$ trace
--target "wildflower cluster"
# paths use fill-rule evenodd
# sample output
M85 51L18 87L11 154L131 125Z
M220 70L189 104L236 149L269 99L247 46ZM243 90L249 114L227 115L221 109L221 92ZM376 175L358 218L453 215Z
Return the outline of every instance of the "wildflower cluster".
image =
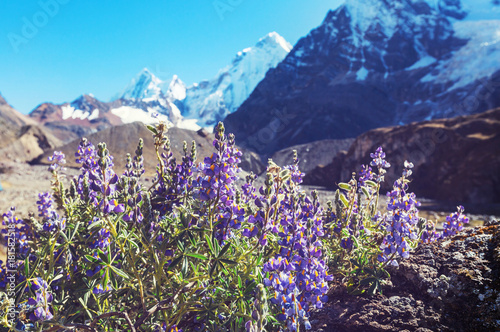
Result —
M302 177L295 154L293 165L281 167L270 160L262 186L251 172L242 185L238 182L242 152L236 147L234 134L226 134L222 122L215 128L214 153L197 161L196 143L184 144L180 159L174 158L166 123L161 122L155 126L148 126L154 138L154 149L158 164L156 170L144 170L144 142L140 140L134 155L127 154L125 170L115 172L113 159L105 143L95 145L83 138L74 157L81 166L79 175L70 180L64 177L65 156L58 151L50 158L53 181L53 192L40 193L37 200L38 216L22 220L16 217L14 208L4 214L3 225L14 225L16 240L16 258L12 268L17 269L16 305L22 313L14 324L5 319L7 312L0 306L0 321L10 329L77 329L99 331L129 330L134 331L298 331L302 328L311 329L310 315L313 310L322 308L328 298L329 285L335 277L355 293L378 292L387 275L386 267L408 257L410 251L420 242L429 242L457 233L468 220L461 209L449 217L443 234L437 233L432 224L418 217L418 202L408 187L413 164L406 162L402 177L395 181L384 213L378 210L380 188L389 165L381 148L371 155L373 161L347 183L340 183L334 201L323 207L315 190L308 196L301 188ZM5 265L0 261L0 286L5 285ZM144 173L154 174L153 183L146 185Z
M463 229L464 224L469 223L469 218L468 218L463 214L464 210L464 206L458 206L457 208L457 212L455 213L450 214L446 219L446 221L443 226L444 228L443 235L441 236L445 237L455 235L455 234Z
M31 284L31 291L34 293L33 297L29 297L27 303L35 309L33 311L30 316L31 321L36 322L38 321L42 322L46 320L51 320L53 317L51 304L53 300L53 296L51 293L48 284L41 278L39 277L28 282Z

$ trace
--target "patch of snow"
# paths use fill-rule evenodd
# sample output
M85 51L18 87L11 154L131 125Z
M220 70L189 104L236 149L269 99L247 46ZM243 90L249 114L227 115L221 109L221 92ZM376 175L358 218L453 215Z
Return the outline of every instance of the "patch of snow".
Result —
M198 119L184 119L182 120L176 124L176 127L189 130L197 131L202 128L197 124Z
M91 120L89 117L89 113L85 111L78 109L70 105L65 105L61 107L62 111L62 119L65 120L70 118L75 119L79 119L84 120L88 118ZM97 111L97 115L99 111L97 109L93 111ZM93 112L91 116L95 113Z
M365 80L369 73L369 71L363 66L356 72L356 76L357 80L361 80L359 81Z
M89 122L91 120L97 119L99 116L99 111L98 109L94 109L91 114L88 118Z
M427 55L426 55L416 62L411 66L405 69L408 70L413 70L429 66L437 61L434 57Z
M493 20L491 21L458 21L454 23L455 33L458 38L469 40L467 44L455 52L449 60L440 63L436 68L437 75L427 74L421 81L426 82L433 81L437 83L455 82L450 89L451 90L463 87L473 82L482 78L487 78L500 69L500 20Z
M152 112L148 112L141 109L136 108L128 106L122 106L111 110L111 113L117 116L121 119L123 123L130 123L138 121L147 124L157 123L157 120L164 121L170 124L170 122L167 116L163 114L159 114L156 119L151 116Z
M350 23L353 34L353 41L358 46L364 42L364 34L373 26L378 24L381 30L388 40L394 35L399 23L399 17L398 13L402 11L403 5L401 2L390 2L390 5L386 5L379 0L347 0L344 5L350 18Z
M64 120L69 119L72 115L75 109L72 106L68 105L64 105L66 106L62 106L62 119Z
M167 98L171 99L172 100L178 100L180 101L185 99L186 95L186 85L179 79L177 75L174 75L169 85L169 87L167 91Z

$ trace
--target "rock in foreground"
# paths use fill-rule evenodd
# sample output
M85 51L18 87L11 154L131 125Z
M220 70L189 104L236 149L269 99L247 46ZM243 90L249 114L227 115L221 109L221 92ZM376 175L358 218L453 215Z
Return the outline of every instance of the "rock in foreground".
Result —
M427 245L422 245L406 260L400 263L399 268L390 269L392 285L386 285L383 294L372 298L350 295L341 287L334 288L329 295L330 300L323 310L313 313L311 322L317 331L421 331L500 331L500 225L497 225L468 229L451 238Z

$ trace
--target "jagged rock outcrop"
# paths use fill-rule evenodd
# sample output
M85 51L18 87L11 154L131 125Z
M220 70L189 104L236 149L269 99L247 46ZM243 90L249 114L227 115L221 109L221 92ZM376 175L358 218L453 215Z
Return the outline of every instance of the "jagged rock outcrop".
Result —
M415 331L422 332L441 331L445 332L492 331L500 331L500 225L494 225L467 229L455 236L432 244L420 245L407 260L400 261L399 268L390 268L391 283L383 287L383 295L377 295L371 298L367 297L350 295L340 286L332 289L329 295L329 301L324 308L313 313L311 320L315 332L350 332Z
M54 148L62 143L48 131L39 126L36 121L20 113L10 106L4 98L0 95L0 158L4 161L12 161L21 162L28 161L38 156L48 149Z

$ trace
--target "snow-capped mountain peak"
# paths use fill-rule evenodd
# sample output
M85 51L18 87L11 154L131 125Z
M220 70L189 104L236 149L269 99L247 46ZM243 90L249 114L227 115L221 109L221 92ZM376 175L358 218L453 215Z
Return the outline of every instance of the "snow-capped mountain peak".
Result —
M293 46L280 35L277 32L273 31L260 39L256 45L256 47L263 47L271 45L272 46L278 46L284 49L285 51L290 52L293 47Z
M196 119L199 125L206 128L211 128L219 121L223 120L227 115L235 111L250 95L258 84L265 76L268 70L277 66L288 54L293 46L276 32L272 32L259 39L254 46L246 48L237 53L231 64L224 68L211 80L192 85L187 89L186 96L179 108L180 108L184 117L190 119Z
M273 70L268 72L256 88L260 93L253 93L236 111L225 118L225 129L236 134L241 145L251 148L262 154L271 154L284 147L316 140L354 137L370 129L444 117L476 113L498 106L500 67L500 5L498 0L345 0L344 4L328 13L322 24L298 41L288 56ZM290 117L287 126L278 132L279 120L272 114L275 109L286 109ZM254 144L267 137L266 144ZM495 20L491 20L492 13L496 15Z
M156 100L161 96L162 92L162 87L165 83L157 77L146 68L144 68L129 84L125 89L121 95L121 98L126 99L144 99L145 101Z
M184 82L176 75L174 75L168 87L168 89L166 93L168 99L173 100L178 100L180 101L186 98L186 89L187 88Z
M125 122L130 118L135 118L132 113L132 109L139 109L147 113L156 112L167 116L174 125L190 129L202 127L210 129L219 121L223 120L227 115L235 111L248 97L270 68L276 67L288 54L293 46L276 32L272 32L259 39L255 45L238 52L231 63L220 71L213 79L200 82L187 87L185 83L176 75L169 81L162 81L145 68L131 81L120 97L128 108L112 111Z

